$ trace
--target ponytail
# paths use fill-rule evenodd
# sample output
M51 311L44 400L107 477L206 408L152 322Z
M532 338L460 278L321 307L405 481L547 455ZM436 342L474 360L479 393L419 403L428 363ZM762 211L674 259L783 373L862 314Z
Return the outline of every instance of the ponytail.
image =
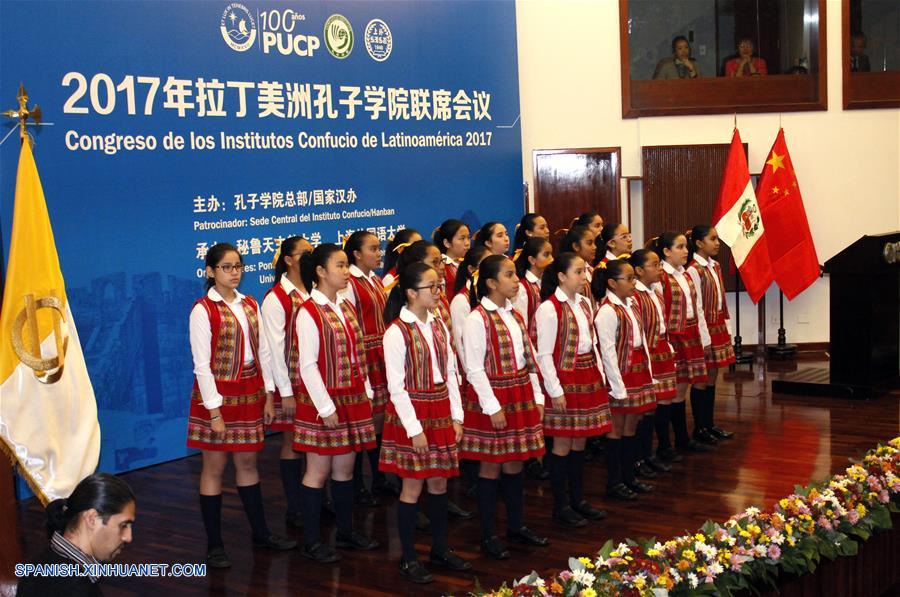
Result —
M648 247L655 251L661 260L664 261L665 257L664 250L669 249L671 250L677 240L678 237L686 235L684 233L675 231L667 231L651 240L652 246Z
M580 243L585 236L585 235L590 234L590 230L586 225L576 224L566 231L559 244L559 252L576 252L574 246Z
M472 308L476 307L479 301L489 293L487 282L488 279L496 280L504 263L509 259L504 255L489 255L482 260L478 268L475 288L475 292L470 292L470 305Z
M568 251L557 255L551 265L545 269L542 277L540 297L542 301L547 299L554 294L559 285L559 274L565 274L578 257L575 253Z
M311 292L314 287L318 282L317 268L320 266L325 268L332 254L343 251L340 246L333 244L321 244L312 251L302 255L300 261L300 271L301 279L308 292Z
M398 318L401 310L407 303L407 291L415 289L419 284L423 276L428 270L432 270L431 266L421 262L415 262L403 268L402 272L398 271L397 283L391 290L387 299L383 314L386 325Z
M278 284L283 276L287 271L287 265L285 262L285 257L293 254L298 245L304 242L308 242L303 236L292 236L283 240L274 258L274 276L273 287ZM310 251L305 251L304 254Z
M433 232L433 242L442 254L447 254L448 248L444 243L452 244L453 238L456 236L460 229L467 226L463 221L456 219L447 219Z
M628 265L628 261L616 259L606 262L604 267L601 266L594 270L591 286L591 291L595 299L599 303L605 298L608 288L608 281L621 275L626 265Z
M514 248L517 249L523 248L530 237L527 233L529 232L533 232L537 219L541 217L539 214L532 212L525 214L521 219L515 230L514 243Z
M466 254L463 260L457 270L453 291L454 296L464 289L466 285L472 278L470 268L476 271L480 263L490 252L486 247L482 246L473 245Z
M411 228L399 230L389 242L385 250L383 265L385 274L395 267L398 259L403 250L411 243L411 240L417 236L421 239L421 234L416 230Z
M699 224L694 226L691 230L687 231L685 235L687 240L688 250L688 254L687 263L690 263L694 258L694 254L696 250L696 242L705 239L713 228L711 225L703 224Z
M95 473L80 481L69 497L52 501L45 509L46 527L49 538L55 533L62 534L78 525L81 513L91 509L96 510L105 525L111 516L121 513L128 504L135 502L135 496L128 484L119 478L108 473Z
M517 248L514 257L514 262L516 266L517 275L520 279L525 277L526 272L530 269L531 265L528 258L537 258L545 244L550 244L544 237L529 237L521 247Z

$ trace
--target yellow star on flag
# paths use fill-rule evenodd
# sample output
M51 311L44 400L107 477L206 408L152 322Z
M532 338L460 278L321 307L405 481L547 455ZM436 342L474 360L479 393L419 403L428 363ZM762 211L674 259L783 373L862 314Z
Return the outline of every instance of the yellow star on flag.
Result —
M785 168L782 162L787 155L778 156L773 150L771 159L765 163L772 166L772 173L777 172L778 168Z
M790 192L786 187L783 191L783 195L786 196L787 196L791 193Z
M772 189L772 193L777 195L781 190L778 186L774 186Z

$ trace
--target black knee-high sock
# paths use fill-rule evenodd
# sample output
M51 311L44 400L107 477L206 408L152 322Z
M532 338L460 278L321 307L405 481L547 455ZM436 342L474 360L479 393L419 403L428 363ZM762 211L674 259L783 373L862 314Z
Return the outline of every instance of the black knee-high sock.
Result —
M349 535L353 529L353 497L354 489L352 480L344 481L339 481L332 479L331 486L332 499L335 511L337 531L342 535Z
M488 539L496 534L496 506L497 498L498 480L478 477L477 484L477 499L482 528L483 539Z
M652 452L653 442L654 424L655 414L649 413L644 416L640 423L639 429L640 447L640 458L645 461L652 457L653 451Z
M365 490L365 483L363 471L363 463L366 456L361 452L357 452L355 456L353 478L353 486L355 491L359 492Z
M685 448L689 442L690 438L687 427L686 418L686 402L673 403L671 407L672 426L674 431L676 448Z
M567 471L569 487L569 493L570 505L574 507L578 506L584 499L583 491L585 452L581 451L571 450L567 458Z
M478 484L478 478L479 465L477 461L467 459L463 459L460 464L461 473L466 482L469 486Z
M706 391L692 386L690 389L690 399L692 412L692 416L694 421L694 431L695 435L699 431L705 428L705 415Z
M300 484L300 490L302 507L304 544L308 547L313 545L321 540L320 526L321 520L321 512L325 494L324 488L315 488Z
M551 452L545 456L545 462L548 464L551 484L554 498L554 513L558 513L567 505L566 482L567 467L566 462L567 458L563 456L557 455Z
M710 428L714 426L715 399L716 389L714 385L709 385L706 390L706 409L705 413L706 417L706 428Z
M415 526L417 510L417 504L398 501L397 508L398 529L402 550L402 562L411 562L416 560L416 555L414 545Z
M369 461L372 474L372 485L383 484L385 480L385 476L383 472L379 470L378 465L382 440L382 434L376 434L376 447L367 451Z
M432 552L439 555L443 555L447 550L447 535L448 497L447 493L437 494L433 494L428 492L428 515L431 523L432 541Z
M507 514L507 526L508 532L516 532L524 526L523 519L523 472L513 474L501 473L501 483Z
M280 459L279 463L280 467L281 479L287 503L287 512L291 515L300 513L300 482L302 461L299 459Z
M266 523L263 505L260 482L255 484L248 486L238 486L237 489L252 529L253 538L257 540L266 540L271 534Z
M606 448L608 472L607 477L607 488L610 489L623 482L622 476L621 459L621 448L622 440L618 438L611 438L607 437Z
M635 481L635 467L637 440L637 436L623 436L621 439L621 464L623 481L627 485L633 485Z
M208 550L218 547L223 547L223 542L221 536L221 519L222 495L206 495L200 494L200 501L201 513L208 540Z
M655 428L658 442L658 450L662 450L671 447L669 428L671 417L672 404L658 404L654 419Z

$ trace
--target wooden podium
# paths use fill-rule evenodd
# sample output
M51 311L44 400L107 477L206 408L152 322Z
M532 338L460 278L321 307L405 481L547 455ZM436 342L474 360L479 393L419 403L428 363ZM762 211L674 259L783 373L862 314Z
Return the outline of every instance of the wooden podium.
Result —
M898 386L900 381L900 231L885 234L864 236L826 262L825 270L830 276L830 365L827 379L794 378L773 381L772 391L778 393L856 398L869 398Z

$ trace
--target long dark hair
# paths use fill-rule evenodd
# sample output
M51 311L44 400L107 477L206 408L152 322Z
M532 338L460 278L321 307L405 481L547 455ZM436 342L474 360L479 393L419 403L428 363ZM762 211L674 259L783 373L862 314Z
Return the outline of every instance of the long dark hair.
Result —
M482 246L486 247L486 242L490 240L492 236L494 228L502 223L498 221L489 221L482 226L476 233L471 246Z
M558 275L566 273L579 256L572 252L568 251L558 254L551 265L545 269L542 277L541 290L541 301L545 300L554 294L559 285L559 280Z
M243 263L242 257L235 247L228 243L217 243L207 251L205 259L205 266L214 269L220 263L227 253L233 251L237 253L239 257L239 261ZM215 281L213 277L206 276L205 287L207 291L215 285Z
M350 235L348 239L344 242L343 249L347 255L349 264L353 266L356 262L355 251L362 251L362 247L367 237L371 236L377 238L374 234L367 230L357 230Z
M129 485L119 478L109 473L95 473L81 480L68 498L53 500L45 509L47 535L52 537L54 532L63 533L76 527L81 513L91 509L96 510L105 525L111 516L121 513L129 503L135 502L135 496Z
M496 280L503 264L508 261L508 257L504 255L492 255L483 258L478 268L478 278L474 294L470 292L470 305L473 309L482 298L488 294L489 290L486 282L489 279Z
M648 248L651 248L659 257L661 261L665 261L664 249L670 249L671 250L679 236L685 236L684 233L676 231L667 231L651 240Z
M449 245L460 229L467 226L463 221L456 219L447 219L439 227L435 229L433 236L433 244L439 249L442 254L446 255L448 248L444 243L445 240Z
M605 267L601 267L594 270L594 272L591 283L591 291L595 299L598 303L604 299L608 288L608 281L620 276L624 270L625 266L630 265L628 261L615 259L606 262Z
M698 224L693 227L686 235L689 252L688 253L687 263L690 263L694 258L694 254L696 250L696 242L704 240L713 228L713 226L706 224Z
M470 281L472 277L468 268L477 269L481 260L490 252L488 247L472 245L457 270L453 291L454 296L465 288L466 284Z
M529 237L516 258L514 262L516 266L516 270L518 278L524 278L526 272L530 269L531 265L529 261L529 257L536 258L543 248L545 244L549 244L548 240L542 237Z
M343 251L341 247L335 244L328 243L319 245L314 250L303 255L300 261L300 272L301 278L308 292L311 292L318 280L316 269L320 266L325 268L332 254Z
M517 249L522 248L530 237L528 236L527 232L533 232L537 218L541 218L540 214L532 212L524 214L516 228L514 240L514 248Z
M591 233L589 228L585 225L578 224L573 226L567 230L565 234L559 242L559 252L575 252L574 246L580 243L585 236L586 235Z
M429 241L423 239L413 243L403 251L396 263L396 270L398 275L407 267L412 264L420 262L424 262L428 254L429 249L435 245Z
M388 244L385 250L383 262L384 272L386 273L395 267L402 250L398 251L397 247L404 244L407 244L414 235L419 234L417 230L409 228L398 231Z
M280 246L278 256L275 262L274 269L274 278L273 287L277 285L281 280L282 276L287 272L287 265L285 262L285 257L293 254L299 244L303 242L308 242L303 236L292 236L283 240Z
M403 268L401 272L398 268L398 283L393 287L388 295L383 315L385 324L388 324L398 317L403 306L407 305L407 290L415 289L420 283L425 273L433 268L424 263L419 262L417 263L412 263Z

